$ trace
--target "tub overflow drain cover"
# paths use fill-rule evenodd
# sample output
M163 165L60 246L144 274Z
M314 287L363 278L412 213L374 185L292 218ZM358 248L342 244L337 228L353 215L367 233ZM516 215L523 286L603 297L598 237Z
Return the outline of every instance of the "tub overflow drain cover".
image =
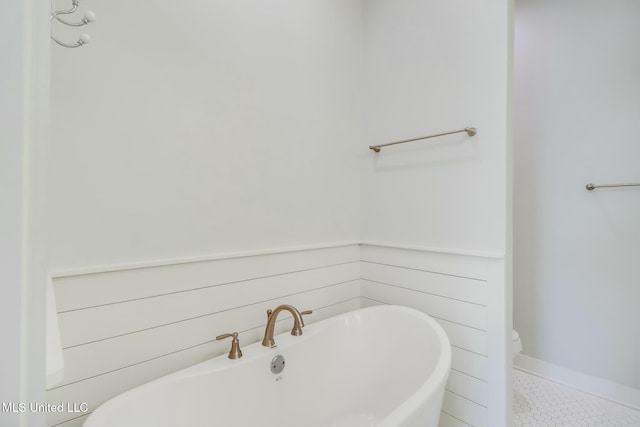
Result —
M283 356L281 355L276 355L272 360L270 364L270 368L272 373L276 375L281 373L284 370L285 366L285 360Z

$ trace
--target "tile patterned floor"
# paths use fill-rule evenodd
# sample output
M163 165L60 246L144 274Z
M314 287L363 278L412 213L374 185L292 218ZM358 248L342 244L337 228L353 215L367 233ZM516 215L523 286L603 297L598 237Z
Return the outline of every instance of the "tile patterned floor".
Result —
M593 426L602 427L640 427L640 411L627 407L521 371L514 368L514 427L589 427Z

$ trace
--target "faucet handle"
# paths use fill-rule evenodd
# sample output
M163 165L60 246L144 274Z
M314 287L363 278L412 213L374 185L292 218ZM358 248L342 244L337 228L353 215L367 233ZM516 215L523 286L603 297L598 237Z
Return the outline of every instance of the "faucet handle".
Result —
M302 315L308 315L313 313L313 311L311 310L306 310L299 313ZM304 321L301 315L301 325L299 326L303 327L305 326L304 323Z
M216 336L216 340L220 340L231 337L232 341L231 349L228 355L228 359L238 359L242 357L242 350L241 352L238 336L238 332L234 332L232 333L228 333Z
M291 331L291 335L295 336L299 336L302 335L302 329L305 325L303 320L302 315L305 315L312 314L313 310L308 310L300 312L299 311L300 316L299 318L300 322L299 323L296 321L292 330Z

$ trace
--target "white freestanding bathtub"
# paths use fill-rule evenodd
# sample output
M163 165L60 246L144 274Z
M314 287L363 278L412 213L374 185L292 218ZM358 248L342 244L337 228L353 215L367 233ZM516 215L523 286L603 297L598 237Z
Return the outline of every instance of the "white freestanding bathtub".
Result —
M295 337L285 333L275 337L277 348L262 347L260 342L243 347L244 358L231 360L224 355L148 383L114 398L99 407L85 422L84 427L399 427L437 427L447 378L451 362L451 351L448 338L440 326L426 314L413 309L397 306L376 306L348 313L307 325L302 336ZM284 370L278 374L271 373L272 361L278 354L285 358Z

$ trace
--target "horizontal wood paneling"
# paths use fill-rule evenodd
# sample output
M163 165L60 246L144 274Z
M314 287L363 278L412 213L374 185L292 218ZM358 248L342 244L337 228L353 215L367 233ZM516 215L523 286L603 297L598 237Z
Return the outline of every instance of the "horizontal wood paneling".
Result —
M435 319L443 328L447 334L453 346L478 354L486 356L488 351L487 346L487 332L455 323L450 322L442 319Z
M212 356L228 351L229 342L214 340L217 335L234 331L240 333L241 346L257 341L255 336L246 336L245 332L258 328L262 328L266 321L266 310L283 303L289 303L301 309L317 309L334 304L338 301L346 301L358 299L356 303L359 307L359 289L357 280L333 286L321 288L299 294L280 297L266 302L262 302L175 323L130 334L122 335L71 348L64 351L64 358L68 366L65 375L64 383L69 383L155 358L167 354L200 345L207 345ZM291 327L290 315L283 313L279 318L278 324L283 328ZM321 313L314 313L305 317L305 322L310 323L317 321ZM91 365L82 362L91 359Z
M488 427L488 412L487 408L477 404L463 397L446 390L443 405L442 411L453 416L459 420L474 427Z
M385 303L409 306L429 314L441 325L449 337L452 347L452 369L448 379L440 427L485 427L488 419L488 319L488 273L487 260L467 255L444 254L408 249L363 245L362 252L362 267L361 296L363 306Z
M487 403L488 391L487 382L483 381L459 371L455 369L451 369L446 388L450 391L476 403L487 408Z
M484 280L466 278L434 272L363 261L362 266L362 278L414 290L486 306L487 302L487 286Z
M63 384L48 391L49 402L87 402L92 410L108 399L138 385L227 352L229 343L215 341L215 335L238 330L243 347L262 339L267 309L286 302L303 309L314 309L308 323L358 308L381 304L398 304L416 308L434 317L448 335L452 345L452 368L447 385L440 427L481 427L487 424L488 368L488 301L487 262L480 257L369 245L336 247L184 263L62 277L54 280L65 359L65 378ZM49 415L49 424L64 427L79 427L86 417L65 413ZM277 332L290 328L290 320L284 315L277 326Z
M405 249L386 246L361 244L361 260L367 262L377 263L414 269L475 279L486 280L488 276L485 258L474 256L445 253L434 251L428 251L416 249Z
M471 425L460 420L451 415L441 411L440 421L438 427L472 427Z
M360 300L361 308L363 308L380 305L384 304L384 303L370 299L371 298L362 297L361 295Z
M407 289L402 287L375 282L368 280L363 280L362 296L375 300L392 304L405 305L422 311L437 319L441 319L480 330L485 331L487 326L487 320L486 307L471 303L445 297Z
M209 315L217 312L272 299L282 295L288 295L312 290L319 287L333 285L359 279L359 263L353 262L318 269L314 269L227 284L153 297L65 312L59 314L62 344L64 348L141 330L169 324L183 320Z
M57 278L54 283L59 310L58 316L64 350L65 372L63 383L47 391L49 402L88 402L91 411L110 398L138 385L227 352L230 343L215 341L215 336L227 332L239 331L241 344L245 346L261 339L266 321L266 310L284 302L315 311L306 320L312 322L348 311L360 308L360 267L357 245L329 248L149 267ZM48 417L49 424L76 427L83 419L78 414L52 413ZM280 332L290 328L289 316L283 314L275 330Z
M74 418L68 421L60 423L55 425L55 427L82 427L87 418L88 418L89 414L85 414L87 415L82 415L76 418Z
M319 268L339 264L360 261L358 244L329 248L313 249L249 256L238 256L231 258L178 263L154 267L136 268L55 278L54 282L57 306L59 312L143 298L254 279Z
M48 402L88 402L90 412L109 399L128 390L157 378L204 361L216 356L227 352L229 343L227 341L226 346L218 348L219 354L213 354L211 343L207 343L146 361L141 363L96 376L65 386L52 389L47 392ZM358 298L322 308L315 309L314 315L316 321L359 308ZM243 333L245 343L255 342L262 338L265 326L259 326ZM66 421L75 415L61 413L52 413L48 420L51 426ZM280 321L277 329L281 332L289 328L289 324Z
M480 355L487 356L487 332L455 323L440 319L434 318L446 332L452 345L452 346L467 350ZM367 297L361 296L361 306L365 307L383 304L383 302L371 299Z
M484 381L488 381L488 374L487 357L471 352L467 350L452 346L452 367L464 373Z

